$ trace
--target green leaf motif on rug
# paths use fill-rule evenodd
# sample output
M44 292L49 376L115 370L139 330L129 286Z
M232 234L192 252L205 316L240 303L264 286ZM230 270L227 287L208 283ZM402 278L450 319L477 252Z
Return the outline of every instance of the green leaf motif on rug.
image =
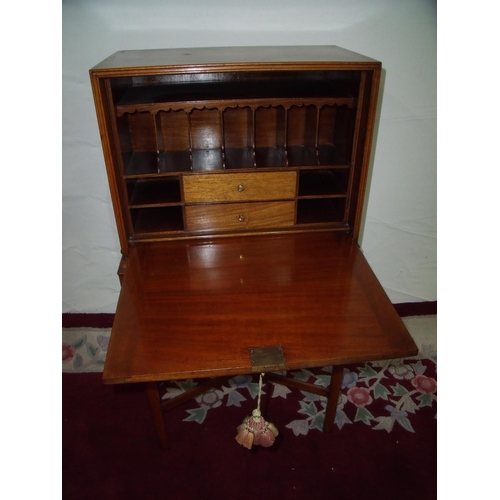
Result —
M402 402L401 409L404 411L411 413L415 413L415 412L418 408L418 407L411 397L405 397L407 398L402 398L403 404Z
M374 395L376 399L379 399L388 400L388 396L390 392L385 386L379 383L377 384L376 384L373 390Z
M311 377L315 375L311 371L304 369L302 369L302 370L295 372L292 373L293 378L300 381L305 382Z
M432 407L433 402L434 398L432 394L422 394L416 398L419 402L419 407L426 407L424 406Z
M377 376L377 372L369 365L365 363L365 366L361 368L357 369L359 370L360 378L372 378Z
M398 418L396 421L406 430L413 433L415 432L408 418L406 417L402 417L404 418Z
M312 403L307 404L302 401L300 401L300 403L301 409L297 412L311 416L315 416L318 412L318 411L314 403L310 402Z
M415 363L414 363L411 365L416 375L423 375L426 370L425 364L424 366L421 361L422 360L419 360Z
M382 416L384 417L379 417L375 418L375 421L379 423L377 425L372 428L375 430L386 430L388 433L391 432L394 425L395 420L390 416Z
M91 345L92 344L87 344L87 351L88 355L92 358L94 358L97 352L97 348Z
M73 364L74 369L79 369L83 364L83 357L79 354L77 353L75 356Z
M83 337L74 343L73 342L72 346L75 350L78 349L84 345L87 339L86 340L86 336L83 336Z
M309 431L309 423L307 419L303 419L299 420L295 420L286 425L286 428L288 428L292 430L295 436L302 435L307 435Z
M197 408L188 410L186 411L191 414L186 418L182 420L184 421L194 421L200 424L204 421L208 411L206 408L200 407L201 408Z
M321 431L323 431L324 420L325 418L324 413L319 413L315 415L310 424L310 429L317 429Z
M353 423L346 414L343 410L337 410L335 417L334 423L341 429L346 424L351 424Z
M186 392L194 388L199 384L192 379L185 379L187 380L178 381L177 384L182 391Z
M331 376L329 375L318 375L314 384L315 385L322 387L329 387L331 380Z
M255 399L257 397L259 390L259 383L249 382L247 385L248 390L252 398L253 399ZM266 394L263 390L262 394Z
M366 409L367 408L362 407L357 408L357 409L354 421L361 421L367 425L370 425L370 420L374 419L373 415Z
M183 390L177 387L168 387L165 393L162 397L162 399L172 399L178 396L184 392Z
M393 389L393 394L396 396L402 396L406 395L409 391L404 387L400 384L398 382L396 386L391 386L392 391Z
M304 400L302 401L309 402L313 402L320 401L325 398L316 394L304 391L301 391L301 392L304 396Z
M246 398L236 390L233 390L228 396L227 402L227 406L234 406L241 407L241 403L242 401L246 401Z
M289 388L282 384L273 383L274 387L272 395L272 398L275 398L280 397L286 399L288 394L292 392Z

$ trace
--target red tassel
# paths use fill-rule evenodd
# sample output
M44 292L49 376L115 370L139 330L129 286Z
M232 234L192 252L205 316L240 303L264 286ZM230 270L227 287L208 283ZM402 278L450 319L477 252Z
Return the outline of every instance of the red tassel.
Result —
M236 438L237 442L248 449L251 449L252 445L260 445L266 447L271 447L279 433L276 427L271 423L266 421L262 416L260 410L260 402L262 386L262 378L264 374L261 374L259 384L258 405L256 409L252 411L252 416L247 416L243 421L241 425L236 428L238 432Z

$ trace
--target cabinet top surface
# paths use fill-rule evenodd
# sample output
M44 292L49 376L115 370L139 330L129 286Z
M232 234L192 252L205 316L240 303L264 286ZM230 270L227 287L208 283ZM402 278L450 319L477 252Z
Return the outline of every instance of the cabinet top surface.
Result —
M256 65L271 65L285 68L292 67L324 66L325 68L337 65L341 67L358 66L367 66L373 68L380 66L379 62L373 59L337 46L264 46L260 47L218 47L128 50L117 52L104 60L91 69L92 73L96 74L109 72L114 73L123 70L137 70L141 68L159 68L164 69L181 67L185 69L200 70L227 66L233 69L246 69Z

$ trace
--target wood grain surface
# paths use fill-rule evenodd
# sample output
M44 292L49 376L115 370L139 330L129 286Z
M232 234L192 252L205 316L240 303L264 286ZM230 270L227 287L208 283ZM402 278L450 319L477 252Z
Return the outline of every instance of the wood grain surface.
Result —
M105 383L142 382L251 373L253 369L249 353L251 347L282 346L287 370L410 356L417 353L417 348L357 245L349 234L328 232L303 234L255 236L136 244L132 246L123 282L103 375Z

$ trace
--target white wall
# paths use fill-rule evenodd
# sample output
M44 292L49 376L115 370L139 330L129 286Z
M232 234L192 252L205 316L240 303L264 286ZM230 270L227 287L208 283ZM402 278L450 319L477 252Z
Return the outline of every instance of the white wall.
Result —
M119 292L119 284L116 272L120 257L118 241L104 166L88 74L90 68L115 51L132 49L209 46L282 45L338 45L382 61L384 69L383 90L362 244L363 251L393 303L436 300L436 2L431 0L244 0L142 0L63 0L63 147L62 152L63 226L63 312L114 312Z

